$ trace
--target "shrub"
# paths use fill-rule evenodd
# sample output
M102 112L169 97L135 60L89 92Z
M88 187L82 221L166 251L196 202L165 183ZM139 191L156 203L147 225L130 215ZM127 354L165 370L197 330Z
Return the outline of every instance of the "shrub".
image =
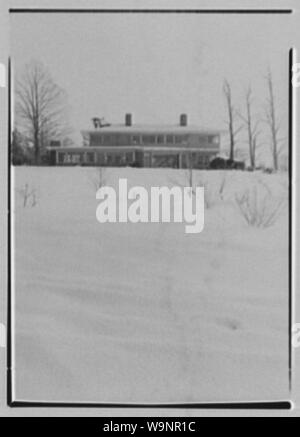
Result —
M251 188L238 195L235 195L235 200L241 214L249 226L261 228L266 228L272 226L277 220L280 215L285 204L285 199L282 197L278 198L273 195L268 188L261 184L259 191L257 185Z

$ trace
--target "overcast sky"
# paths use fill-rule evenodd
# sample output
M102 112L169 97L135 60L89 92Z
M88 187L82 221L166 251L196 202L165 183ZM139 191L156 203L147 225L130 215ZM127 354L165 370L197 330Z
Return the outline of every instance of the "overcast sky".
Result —
M56 82L67 91L70 108L70 118L75 131L75 138L80 138L79 131L92 126L90 118L94 116L105 116L106 120L113 123L123 123L125 112L133 112L135 123L178 123L179 113L186 112L189 116L189 122L205 127L224 129L225 110L222 88L224 77L231 82L236 107L242 110L244 89L251 83L256 101L256 112L262 111L267 90L264 76L269 66L273 71L279 110L285 124L287 119L288 85L288 49L292 47L290 15L216 15L100 14L70 14L11 14L11 52L16 74L33 58L41 60L49 70Z

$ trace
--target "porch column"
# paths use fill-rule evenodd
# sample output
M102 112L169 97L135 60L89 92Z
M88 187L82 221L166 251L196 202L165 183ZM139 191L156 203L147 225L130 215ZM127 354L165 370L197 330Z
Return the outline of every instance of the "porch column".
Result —
M181 169L182 167L182 155L183 154L179 153L178 158L178 168Z

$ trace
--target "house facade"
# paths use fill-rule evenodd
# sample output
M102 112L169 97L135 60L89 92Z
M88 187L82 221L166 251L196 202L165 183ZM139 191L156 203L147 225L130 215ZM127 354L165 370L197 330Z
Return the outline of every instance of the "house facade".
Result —
M50 151L50 157L52 165L80 165L116 167L127 166L143 167L200 168L207 168L210 161L220 152L220 131L204 130L197 126L188 126L186 113L180 116L179 124L174 126L160 125L133 125L131 114L126 114L124 125L103 125L94 123L95 129L82 131L85 146L79 147L53 147Z

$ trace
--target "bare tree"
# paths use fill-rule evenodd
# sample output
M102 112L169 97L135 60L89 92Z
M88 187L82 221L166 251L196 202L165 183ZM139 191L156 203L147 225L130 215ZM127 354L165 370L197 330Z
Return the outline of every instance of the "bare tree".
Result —
M23 201L23 206L24 208L28 206L30 199L31 201L31 202L30 206L33 207L37 205L37 198L36 189L34 188L30 189L30 188L27 182L24 187L25 188L20 189L17 189L18 194L20 195Z
M101 167L97 167L96 169L93 169L93 173L91 177L89 178L90 182L95 190L96 191L97 191L107 183L106 174L106 169Z
M246 111L246 115L239 113L239 115L247 129L248 141L249 152L250 164L251 168L255 169L256 163L256 152L258 145L257 139L259 135L260 131L258 130L259 124L259 120L255 120L252 111L252 103L253 103L251 86L250 85L246 91L245 95Z
M49 73L41 63L37 61L33 61L26 66L22 75L17 79L16 86L16 109L17 121L29 144L33 145L35 159L35 163L39 164L42 149L48 144L51 138L56 138L66 133L66 103L65 94L61 88L54 82Z
M223 86L223 92L225 97L228 115L228 120L227 122L229 134L230 148L229 160L234 160L235 147L236 141L236 137L237 133L241 130L241 126L237 129L235 131L235 118L236 112L234 106L233 107L232 94L231 87L228 81L225 78Z
M278 158L280 153L279 144L280 140L278 136L280 127L280 124L278 120L275 105L275 100L273 79L272 74L270 68L269 70L266 79L267 80L268 94L266 110L265 109L266 117L266 122L269 127L271 135L271 148L273 163L274 170L277 171L278 169Z
M190 151L187 156L187 174L188 186L192 187L193 195L194 193L194 178L193 161L192 154Z

